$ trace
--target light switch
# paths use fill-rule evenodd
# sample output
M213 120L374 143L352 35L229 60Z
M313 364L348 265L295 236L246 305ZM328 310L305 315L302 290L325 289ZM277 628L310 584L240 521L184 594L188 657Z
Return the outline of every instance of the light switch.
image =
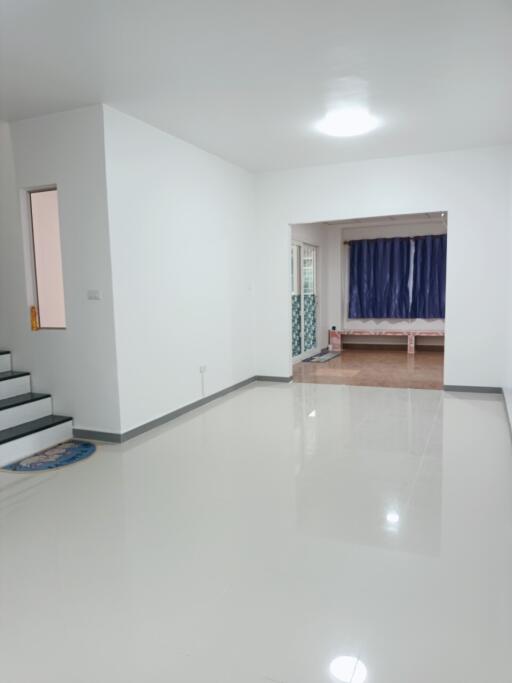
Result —
M87 299L90 300L100 300L102 299L102 295L100 290L88 290L87 293Z

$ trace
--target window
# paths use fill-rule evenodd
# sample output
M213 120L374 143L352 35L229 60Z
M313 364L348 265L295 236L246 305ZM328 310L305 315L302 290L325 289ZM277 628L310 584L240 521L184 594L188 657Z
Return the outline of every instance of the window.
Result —
M58 202L58 192L56 188L33 190L28 193L30 212L35 282L35 299L38 315L38 326L42 329L61 329L66 327L65 315L64 291Z
M303 292L305 295L310 294L316 294L315 267L316 248L308 245L304 245L303 250L303 271L304 287Z

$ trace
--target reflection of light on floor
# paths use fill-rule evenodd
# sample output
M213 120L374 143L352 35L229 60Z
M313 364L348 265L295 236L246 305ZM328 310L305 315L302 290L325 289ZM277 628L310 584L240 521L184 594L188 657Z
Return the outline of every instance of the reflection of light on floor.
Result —
M341 656L334 659L331 663L329 668L331 674L334 678L342 683L364 683L367 677L367 669L364 663L356 657L350 656Z

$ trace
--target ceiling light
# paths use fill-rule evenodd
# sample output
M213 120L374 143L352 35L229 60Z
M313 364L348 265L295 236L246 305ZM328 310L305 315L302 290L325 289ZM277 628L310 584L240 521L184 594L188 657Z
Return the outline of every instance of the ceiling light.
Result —
M391 511L387 513L386 518L387 522L390 524L396 525L400 521L400 517L398 513L395 511Z
M364 663L358 658L351 656L341 656L334 659L331 663L329 669L331 674L334 678L342 683L364 683L367 677L367 669Z
M367 133L375 129L379 124L379 119L371 114L365 107L347 107L328 112L326 116L317 123L316 128L321 132L328 135L338 137L351 137Z
M308 417L312 418L316 417L316 410L312 410L309 414Z

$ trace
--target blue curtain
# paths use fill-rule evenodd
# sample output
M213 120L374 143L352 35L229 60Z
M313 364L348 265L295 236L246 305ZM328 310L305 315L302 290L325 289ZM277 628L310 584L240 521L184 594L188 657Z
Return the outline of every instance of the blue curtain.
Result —
M350 244L349 293L349 318L409 318L409 282L411 251L411 238L391 238L387 239L357 240Z
M446 260L447 235L431 235L415 239L412 298L410 318L445 318Z

